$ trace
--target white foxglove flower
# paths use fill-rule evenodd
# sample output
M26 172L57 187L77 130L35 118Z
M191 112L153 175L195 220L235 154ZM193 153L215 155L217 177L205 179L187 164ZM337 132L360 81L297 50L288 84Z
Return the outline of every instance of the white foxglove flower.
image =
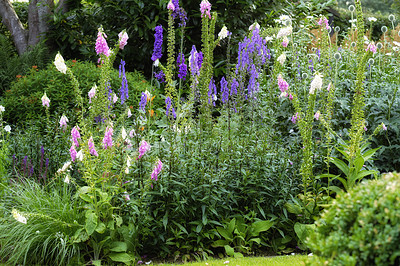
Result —
M94 97L95 97L97 86L95 83L94 85L88 93L89 99L89 103L91 103L91 99Z
M68 175L67 174L64 180L64 183L69 184L70 184L70 180Z
M58 53L55 58L55 59L54 63L58 71L59 71L64 74L66 74L67 68L66 64L65 63L63 58L60 53Z
M0 106L0 113L5 111L5 107L1 105Z
M121 133L123 140L125 140L127 138L127 134L125 128L122 128Z
M47 97L46 92L45 92L41 99L42 101L42 105L45 106L49 107L50 99Z
M114 92L113 97L113 103L115 104L118 100L118 98L116 94Z
M56 172L58 173L60 173L65 172L69 167L70 169L71 163L70 161L69 161L65 163L64 163L63 167Z
M249 27L249 31L251 31L255 28L260 29L260 25L256 22L254 23Z
M19 222L26 224L27 224L27 219L15 209L12 209L12 212L11 212L14 219L18 221Z
M76 154L76 158L81 161L83 161L83 156L84 158L83 151L81 150Z
M285 53L282 53L277 59L277 60L282 66L284 64L286 60L286 56Z
M288 27L281 28L276 37L278 39L285 37L286 37L292 34L293 29L292 26L288 26Z
M11 132L11 127L8 125L7 124L4 128L5 131L9 133Z
M310 94L314 94L316 90L320 90L322 86L323 81L322 80L322 75L318 73L317 73L314 78L312 82L311 83L310 89L309 92Z
M228 35L228 31L226 26L223 26L223 27L219 33L218 35L219 39L220 40L221 40L227 37Z
M131 165L131 159L128 155L127 157L127 166L125 170L125 173L128 174L129 174L129 168Z
M154 64L155 67L158 67L159 65L159 59L156 59L153 64Z
M275 38L268 36L266 38L265 36L265 41L268 42L273 40Z

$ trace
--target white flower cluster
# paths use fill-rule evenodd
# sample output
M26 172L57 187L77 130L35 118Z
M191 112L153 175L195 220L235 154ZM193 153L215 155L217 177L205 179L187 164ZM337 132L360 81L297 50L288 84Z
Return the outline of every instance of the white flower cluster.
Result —
M318 73L317 73L314 78L312 82L311 81L310 91L309 89L309 94L315 94L316 89L317 90L320 90L322 87L323 82L322 79L322 75Z
M12 209L12 212L11 212L14 219L18 221L19 222L26 224L27 224L27 218L25 217L21 214L15 209Z

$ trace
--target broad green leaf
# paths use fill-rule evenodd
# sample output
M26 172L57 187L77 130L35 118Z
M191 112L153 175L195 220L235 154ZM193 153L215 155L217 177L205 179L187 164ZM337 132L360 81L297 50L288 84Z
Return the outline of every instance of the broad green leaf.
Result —
M93 265L97 266L101 266L101 260L93 260L91 261Z
M234 248L233 248L228 245L226 245L224 246L226 254L231 257L234 257Z
M304 243L304 242L309 235L315 230L315 224L302 224L297 222L294 226L294 231L295 229L296 234L300 240L301 241Z
M220 235L224 238L229 241L232 241L233 240L233 236L232 233L228 232L225 228L219 227L217 227L217 230Z
M346 176L350 175L349 174L349 169L348 165L347 165L342 161L339 159L335 158L331 158L331 160Z
M116 225L118 227L120 227L122 225L123 221L122 217L118 215L115 215Z
M361 170L363 171L359 172L356 178L356 180L362 179L364 177L368 175L372 175L377 174L377 171L375 170Z
M110 251L117 252L126 252L127 250L127 244L125 242L115 241L117 242L113 242L110 246Z
M229 242L226 240L218 240L212 243L212 247L225 247L223 246L228 245Z
M238 252L235 252L234 254L234 258L243 258L244 257L242 253Z
M75 232L73 237L72 240L73 238L73 243L79 243L87 241L89 239L89 235L87 233L84 229L85 228L81 228L79 229Z
M163 222L164 229L166 229L168 222L168 213L166 213L163 218L162 222Z
M97 215L93 212L87 212L86 214L85 229L89 236L92 235L95 230L97 226L97 219L98 219Z
M339 193L343 191L343 190L336 186L329 186L328 189L338 194Z
M362 154L363 157L365 161L368 161L375 153L379 148L380 150L380 147L377 148L369 150Z
M114 261L117 262L122 262L126 264L130 264L133 260L131 256L128 254L124 252L120 253L113 253L109 254L109 258Z
M302 210L301 206L298 205L294 203L288 202L284 204L284 206L287 210L289 212L295 214L302 214Z
M229 222L228 227L227 229L228 233L232 234L235 228L236 222L236 218L234 218Z
M258 236L260 232L264 232L269 230L274 224L274 222L273 221L265 220L263 221L257 221L255 222L251 225L252 229L252 236Z
M105 232L106 228L105 224L102 222L101 222L97 225L96 229L96 233L97 232L101 234Z
M359 157L354 161L355 173L357 173L361 170L363 166L365 161L364 160L362 157Z
M248 241L250 242L257 242L255 243L259 244L261 243L261 239L259 238L253 238Z

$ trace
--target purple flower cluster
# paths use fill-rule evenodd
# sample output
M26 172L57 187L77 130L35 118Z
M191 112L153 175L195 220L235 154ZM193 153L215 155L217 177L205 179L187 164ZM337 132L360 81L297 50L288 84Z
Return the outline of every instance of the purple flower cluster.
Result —
M163 34L163 29L161 25L155 27L155 33L154 35L155 39L153 53L151 59L152 61L156 61L156 60L161 58L162 56L162 52Z
M73 142L76 147L79 147L78 139L81 138L80 134L78 130L79 130L81 129L77 126L76 126L71 130L71 134L72 140Z
M97 40L96 41L95 48L97 55L103 54L107 56L107 58L110 54L110 50L106 41L105 38L107 38L106 34L101 30L103 29L99 29L98 32Z
M239 84L236 79L237 78L233 78L232 83L231 81L231 85L230 96L235 95L237 95L238 91L237 93L238 86L239 88Z
M187 14L185 10L181 7L179 5L179 0L172 0L172 4L174 5L174 9L172 13L172 16L174 19L179 18L180 22L178 24L179 27L184 27L186 26L187 18Z
M163 163L159 160L158 160L155 166L151 175L151 179L156 181L158 180L158 176L160 173L162 169L163 165Z
M113 134L113 128L111 127L107 127L106 130L103 140L103 145L104 149L107 149L109 147L111 148L113 144L112 138Z
M145 111L145 107L147 103L147 97L146 93L142 92L141 99L139 105L139 110Z
M127 100L129 97L128 83L126 78L125 71L125 61L121 60L121 62L119 68L119 75L120 79L122 76L122 81L120 91L121 104L124 104L125 100Z
M90 154L96 156L97 158L98 154L95 148L93 139L91 136L88 141L88 145Z
M179 54L177 58L177 64L179 68L178 77L183 80L187 79L186 78L187 72L187 65L185 63L185 59L184 54L180 53Z
M226 77L222 77L220 82L221 88L221 100L223 104L227 103L229 98L229 94L228 83L225 78Z
M215 106L217 91L215 83L213 77L210 81L209 86L209 90L208 94L209 98L208 102L210 105L212 101L213 102L213 106Z
M75 146L73 143L69 151L70 152L71 160L74 162L76 160L77 152L75 148Z
M150 150L150 144L148 143L144 140L142 140L139 147L139 155L137 159L140 159L144 154Z
M201 4L200 5L201 17L207 17L208 15L209 19L211 19L211 15L210 13L211 9L211 5L209 1L207 0L202 0Z
M164 83L165 81L165 75L163 71L161 70L158 72L154 72L154 75L157 80L161 83Z
M173 114L174 119L176 119L176 113L174 108L172 104L172 101L170 97L167 97L165 101L166 105L166 115L169 116L171 112L172 116Z
M193 45L192 48L189 59L189 65L192 76L199 76L201 67L202 66L203 56L202 52L197 52L195 45Z

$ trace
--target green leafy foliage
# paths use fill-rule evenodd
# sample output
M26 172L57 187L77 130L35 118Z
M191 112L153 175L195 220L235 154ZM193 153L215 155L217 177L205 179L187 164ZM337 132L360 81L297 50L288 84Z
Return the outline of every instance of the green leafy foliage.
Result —
M393 174L387 174L376 180L371 180L363 182L346 193L339 194L333 202L331 207L321 215L321 219L316 222L316 227L315 231L306 242L308 246L316 257L311 260L312 262L325 263L331 265L356 265L360 264L365 265L397 265L400 261L400 254L397 249L400 241L398 198L398 190L400 186L399 175L395 173Z

